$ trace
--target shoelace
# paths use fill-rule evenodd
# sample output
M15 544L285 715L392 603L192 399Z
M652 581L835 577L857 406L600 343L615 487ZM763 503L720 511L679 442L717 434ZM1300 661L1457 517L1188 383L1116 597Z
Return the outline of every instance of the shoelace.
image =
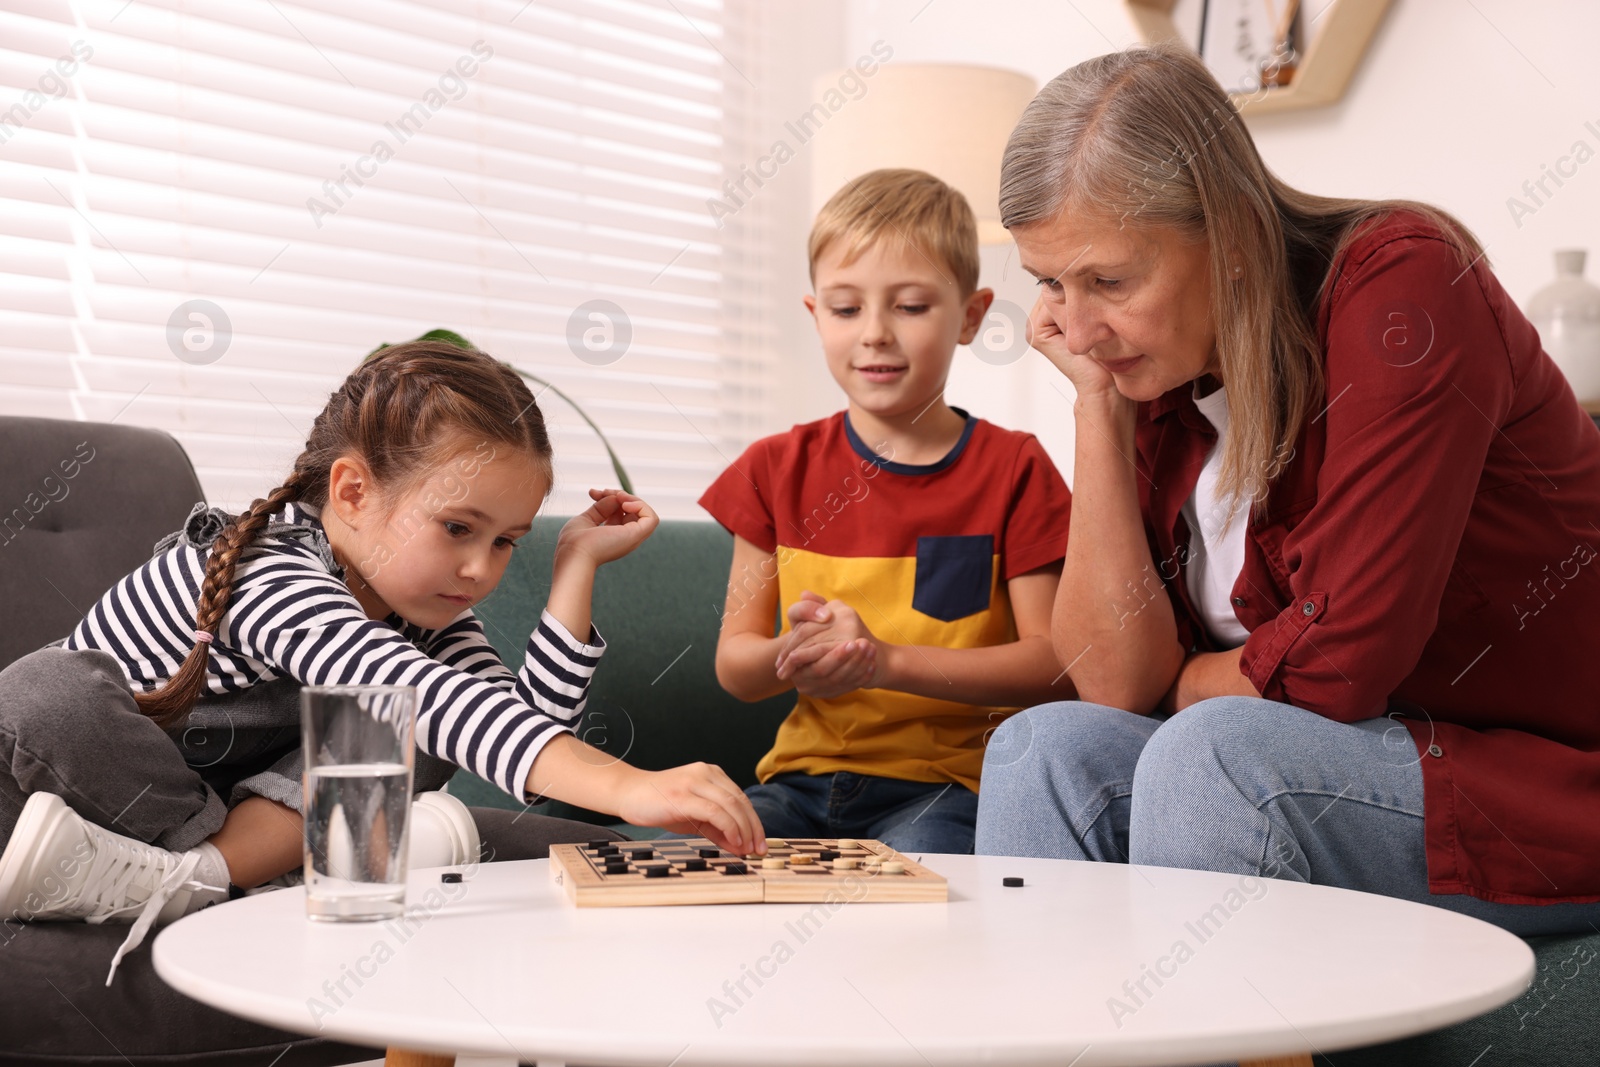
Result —
M85 828L95 844L95 855L71 911L92 924L102 924L116 915L138 908L142 910L113 958L106 982L110 987L121 959L140 945L161 911L176 893L185 890L220 889L191 879L200 858L197 852L186 852L168 871L168 859L172 853L99 831L91 824ZM133 884L150 870L163 870L163 878L144 902L117 906L113 902L124 897Z

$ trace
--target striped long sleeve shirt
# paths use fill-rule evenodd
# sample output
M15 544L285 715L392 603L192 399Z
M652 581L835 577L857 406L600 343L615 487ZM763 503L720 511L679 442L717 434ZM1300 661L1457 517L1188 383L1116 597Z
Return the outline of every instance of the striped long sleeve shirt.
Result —
M528 641L523 663L515 676L502 662L470 608L440 630L423 630L392 614L385 621L370 619L344 583L314 508L290 502L240 556L230 601L210 649L206 689L217 696L288 676L305 685L386 684L415 686L418 693L417 746L427 753L465 767L522 801L533 761L550 739L573 726L585 707L589 683L605 644L592 626L588 641L578 641L546 610ZM214 531L207 536L166 538L152 559L117 583L97 602L67 640L67 649L99 649L118 659L133 688L147 692L158 688L177 671L193 645L195 608Z

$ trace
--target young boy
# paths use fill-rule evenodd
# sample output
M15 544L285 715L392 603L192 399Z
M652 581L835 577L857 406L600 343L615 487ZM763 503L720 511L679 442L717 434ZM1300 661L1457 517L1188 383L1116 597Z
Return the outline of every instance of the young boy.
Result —
M820 334L829 370L849 399L846 411L755 442L704 494L699 503L736 536L733 562L716 662L719 682L740 700L759 700L793 688L799 697L747 792L769 836L835 836L879 839L904 852L972 853L979 781L987 735L1016 708L1075 695L1049 643L1050 617L1067 538L1071 494L1034 436L998 428L946 403L943 395L956 344L971 343L994 296L979 288L975 218L962 195L919 170L879 170L852 181L822 208L808 242L814 294L803 298Z

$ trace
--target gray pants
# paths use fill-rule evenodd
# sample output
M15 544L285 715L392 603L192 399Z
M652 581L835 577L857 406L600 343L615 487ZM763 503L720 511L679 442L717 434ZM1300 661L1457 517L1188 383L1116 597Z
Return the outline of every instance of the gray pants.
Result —
M9 839L29 793L44 791L60 795L73 810L95 824L174 851L188 850L218 832L230 808L251 795L264 796L298 811L302 808L299 684L287 678L233 694L203 697L183 727L165 732L139 710L120 667L112 656L101 651L65 649L53 644L17 660L0 673L0 845ZM416 752L415 792L441 789L456 769L452 763Z

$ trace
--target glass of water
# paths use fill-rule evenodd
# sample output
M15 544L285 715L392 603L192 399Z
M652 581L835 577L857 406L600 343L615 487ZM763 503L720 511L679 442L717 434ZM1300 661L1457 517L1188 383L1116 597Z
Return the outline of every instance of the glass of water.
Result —
M308 917L322 921L368 921L395 918L403 913L407 863L407 823L412 799L416 691L413 686L347 685L306 687L301 690L304 806L304 865Z

